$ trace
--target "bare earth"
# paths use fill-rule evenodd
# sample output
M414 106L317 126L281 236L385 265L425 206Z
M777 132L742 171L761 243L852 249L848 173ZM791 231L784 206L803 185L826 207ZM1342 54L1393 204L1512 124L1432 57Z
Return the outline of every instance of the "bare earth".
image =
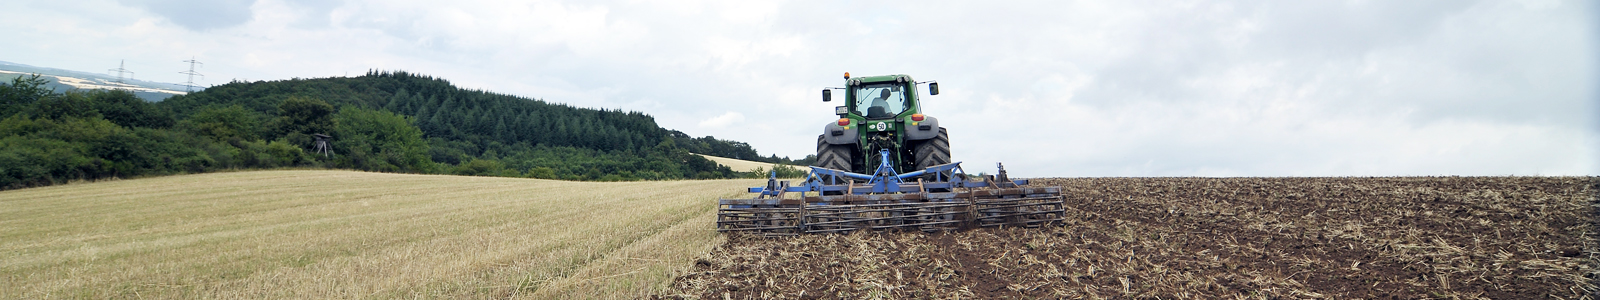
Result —
M1599 177L1415 177L1409 178L1101 178L1035 180L1035 184L1060 185L1066 192L1068 205L1065 225L1042 228L983 229L949 233L879 232L775 238L734 235L657 297L718 299L791 298L1039 298L1256 299L1299 298L1362 299L1466 298L1471 299L1596 299L1600 274L1596 212Z

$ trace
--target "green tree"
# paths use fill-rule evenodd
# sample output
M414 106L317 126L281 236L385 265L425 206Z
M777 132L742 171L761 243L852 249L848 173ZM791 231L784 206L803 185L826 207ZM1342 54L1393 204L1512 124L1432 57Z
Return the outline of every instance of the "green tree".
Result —
M139 146L140 140L132 131L100 118L33 119L18 114L0 121L0 136L7 141L0 144L0 171L6 179L0 185L5 188L48 184L74 179L91 179L103 177L129 175L142 172L134 167L150 160L140 157Z
M71 92L67 93L38 99L32 106L29 112L30 115L41 118L57 119L70 118L100 118L101 114L95 109L94 104L84 93L78 92Z
M322 100L295 96L291 96L278 106L281 114L276 121L280 136L295 133L309 134L330 132L333 126L333 115L335 111L333 106Z
M92 108L106 119L116 124L128 127L169 128L175 123L170 112L140 98L131 92L124 90L91 90L82 92L90 100ZM68 92L69 94L81 92Z
M348 106L340 109L334 120L335 124L332 144L336 152L342 154L338 161L341 166L374 171L425 173L434 171L434 163L428 159L428 145L422 137L422 131L415 126L412 118L395 114L387 111L362 109Z
M40 99L48 97L52 95L53 91L45 86L49 81L42 78L38 73L25 76L20 76L13 79L10 84L6 84L0 83L0 117L9 116L19 112L25 107L29 106Z
M80 178L78 170L92 166L92 160L74 149L76 145L61 140L15 136L0 138L0 188L9 189L52 184L71 178Z
M319 99L296 96L291 96L278 105L279 115L272 123L273 134L286 143L298 146L304 149L313 149L315 139L312 134L330 134L334 128L333 115L335 111L333 106Z
M209 137L219 141L227 141L235 139L246 140L258 140L263 115L239 105L223 106L214 105L201 108L184 120L179 122L178 126L189 132L202 136Z

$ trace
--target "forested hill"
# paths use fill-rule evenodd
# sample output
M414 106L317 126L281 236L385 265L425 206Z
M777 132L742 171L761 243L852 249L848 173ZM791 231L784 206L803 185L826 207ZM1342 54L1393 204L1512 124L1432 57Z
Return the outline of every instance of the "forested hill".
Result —
M336 107L353 106L368 109L380 109L411 117L429 140L447 142L435 146L434 160L455 164L459 155L477 156L496 147L525 143L531 145L566 146L608 151L637 149L656 146L666 140L673 140L676 147L695 153L763 162L788 163L791 159L772 156L762 157L748 144L709 137L693 138L680 132L659 127L651 116L640 112L583 108L479 90L460 89L441 79L404 72L370 72L364 76L351 78L298 79L251 83L235 82L164 101L180 116L206 106L236 104L263 114L276 114L280 103L292 95L322 100Z
M689 153L694 153L776 163L807 163L773 156L761 157L748 144L709 137L694 138L677 131L662 128L646 113L576 107L509 95L457 88L441 78L398 72L369 72L365 76L230 83L153 103L138 101L121 91L76 91L59 94L35 87L42 83L22 77L0 86L4 121L0 121L0 188L41 185L65 180L207 171L216 169L313 166L396 172L533 177L575 180L635 180L748 177ZM314 134L331 134L332 155L314 153ZM85 136L65 132L84 125L104 129L101 135Z

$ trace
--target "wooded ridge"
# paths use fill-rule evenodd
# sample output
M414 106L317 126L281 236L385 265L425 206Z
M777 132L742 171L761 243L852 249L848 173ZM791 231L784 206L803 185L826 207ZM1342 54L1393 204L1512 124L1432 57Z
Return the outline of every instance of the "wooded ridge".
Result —
M0 188L9 189L78 180L243 169L290 167L320 167L390 172L473 175L609 181L766 177L754 172L736 172L691 153L773 163L808 164L810 158L798 160L773 156L762 157L746 143L706 137L697 138L658 126L652 117L642 112L584 108L486 91L459 88L442 79L399 71L372 71L362 76L230 83L156 102L146 102L123 90L80 90L57 93L43 87L46 81L36 76L22 76L0 86ZM314 153L316 134L328 135L331 153ZM801 171L779 167L781 175L793 177Z

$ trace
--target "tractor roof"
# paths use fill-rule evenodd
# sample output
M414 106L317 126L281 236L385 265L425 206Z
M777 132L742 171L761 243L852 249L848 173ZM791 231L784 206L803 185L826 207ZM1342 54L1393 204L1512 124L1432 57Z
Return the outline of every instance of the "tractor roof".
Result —
M904 82L915 82L909 75L901 74L896 74L894 75L866 76L860 77L855 77L848 79L853 83L868 83L889 82L896 81L900 78L904 78Z

